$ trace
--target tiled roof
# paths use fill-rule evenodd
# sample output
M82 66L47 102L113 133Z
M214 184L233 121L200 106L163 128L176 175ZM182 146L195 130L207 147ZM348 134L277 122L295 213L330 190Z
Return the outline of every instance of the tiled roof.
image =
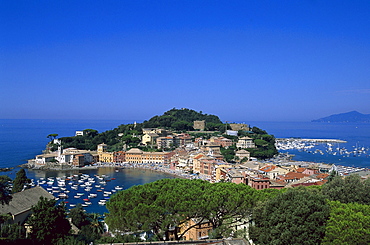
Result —
M321 173L317 175L316 178L319 179L324 179L328 177L329 175L330 174Z
M277 167L273 165L269 165L267 166L266 166L260 169L260 170L265 172L269 172L277 168Z
M295 171L298 173L301 173L305 171L307 169L305 168L299 168Z
M12 199L9 204L10 205L1 205L0 208L0 213L3 214L10 213L14 215L30 210L32 206L36 205L41 197L44 197L50 199L54 199L54 196L46 191L46 190L39 186L33 188L25 190L21 192L16 193L12 195Z

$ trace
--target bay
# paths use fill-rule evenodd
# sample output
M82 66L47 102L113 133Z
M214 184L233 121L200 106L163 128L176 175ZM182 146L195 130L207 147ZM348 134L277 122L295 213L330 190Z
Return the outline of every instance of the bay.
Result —
M66 171L51 171L27 170L27 176L35 181L36 183L43 179L48 180L54 180L53 185L43 184L41 186L46 189L51 188L55 191L53 194L56 198L61 193L65 193L61 188L66 187L68 198L58 200L66 202L66 206L68 209L72 208L79 203L81 204L85 204L84 198L85 199L92 203L84 208L87 212L103 214L109 212L104 205L99 205L99 201L104 200L109 200L110 196L118 191L115 187L120 187L124 190L137 185L141 185L163 179L173 179L175 176L168 174L145 169L141 169L125 168L127 169L108 167L103 167L96 169L85 169ZM66 186L58 187L58 183L57 179L63 180L72 179L71 177L76 176L80 181L82 176L86 176L86 179L82 182L69 180L65 181ZM94 183L91 184L91 188L87 192L84 185L88 182L87 178L93 179ZM104 177L105 183L100 183L98 177ZM93 198L88 197L91 192L97 195L97 196ZM104 196L105 192L110 193ZM75 185L76 189L71 188Z

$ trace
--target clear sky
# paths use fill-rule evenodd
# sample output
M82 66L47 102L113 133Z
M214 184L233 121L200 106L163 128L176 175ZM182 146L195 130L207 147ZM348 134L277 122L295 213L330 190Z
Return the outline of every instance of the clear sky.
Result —
M134 0L22 1L0 0L0 118L73 119L104 119L145 120L173 108L187 108L218 116L224 121L308 121L330 115L355 110L366 114L370 114L370 1L307 0L293 1L235 0L216 1L196 0L148 1Z

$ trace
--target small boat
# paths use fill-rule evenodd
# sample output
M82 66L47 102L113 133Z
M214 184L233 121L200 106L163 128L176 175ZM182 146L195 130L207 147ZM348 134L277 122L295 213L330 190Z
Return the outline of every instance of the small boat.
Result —
M68 195L64 193L61 193L57 196L60 198L64 198L64 199L68 198Z

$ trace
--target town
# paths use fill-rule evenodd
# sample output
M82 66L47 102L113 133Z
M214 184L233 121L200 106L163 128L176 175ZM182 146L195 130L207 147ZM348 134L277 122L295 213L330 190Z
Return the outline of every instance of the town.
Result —
M256 189L280 189L286 187L318 185L324 184L331 171L335 171L342 175L354 172L364 175L370 174L364 169L338 166L320 163L292 161L290 155L277 154L273 159L261 160L251 156L250 150L257 148L253 138L246 136L238 137L238 132L246 132L254 134L248 125L239 123L229 123L231 130L226 130L225 135L210 136L213 132L204 130L206 124L205 120L193 121L193 128L198 131L192 132L203 133L201 137L191 137L190 132L184 133L174 133L167 129L159 128L142 128L139 145L148 146L157 151L146 151L133 147L127 150L127 146L123 144L123 150L111 152L107 150L108 146L104 143L99 144L96 151L86 150L81 150L74 148L62 148L63 142L59 139L52 139L52 145L57 147L55 151L49 151L36 157L28 162L27 167L32 168L61 169L95 167L105 167L109 166L131 168L144 168L169 173L184 178L196 179L197 178L209 181L213 183L222 181L236 183L244 183ZM235 149L232 160L227 161L220 150L231 148ZM76 131L76 137L83 136L86 131ZM165 151L172 148L172 151Z

